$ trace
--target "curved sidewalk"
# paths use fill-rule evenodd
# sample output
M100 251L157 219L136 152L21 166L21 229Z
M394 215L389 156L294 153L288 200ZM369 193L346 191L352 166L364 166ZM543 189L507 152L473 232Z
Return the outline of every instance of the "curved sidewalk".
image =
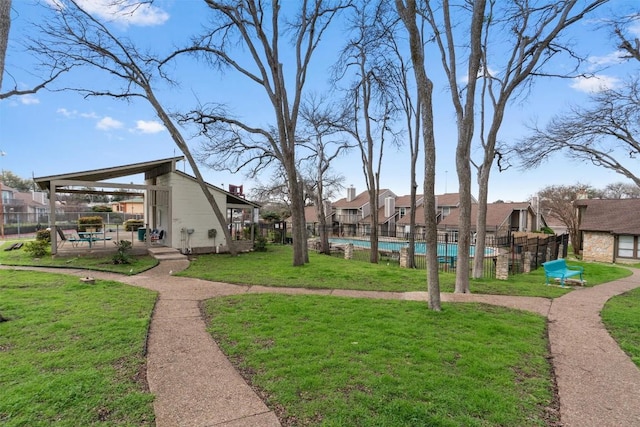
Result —
M561 420L564 427L609 427L640 426L640 370L620 348L603 326L599 313L606 301L612 297L640 286L640 271L633 269L633 276L593 287L574 291L554 300L549 315L549 337L560 402Z
M335 290L315 290L234 285L173 276L171 272L186 269L189 261L162 261L159 266L137 276L125 276L91 271L91 277L118 281L160 292L152 319L148 346L147 377L151 391L156 397L154 404L157 426L219 426L230 427L253 426L257 427L280 426L279 421L233 367L207 332L200 311L200 302L213 297L250 292L258 293L317 294L352 297L417 300L427 301L427 292L400 293ZM556 299L473 294L442 294L443 302L480 302L531 311L548 317L550 348L559 394L562 427L601 427L640 426L640 371L609 335L600 320L600 310L609 298L640 286L640 271L634 269L632 276L595 287L576 290ZM88 272L80 270L64 270L67 273L83 276ZM59 273L61 269L40 269Z

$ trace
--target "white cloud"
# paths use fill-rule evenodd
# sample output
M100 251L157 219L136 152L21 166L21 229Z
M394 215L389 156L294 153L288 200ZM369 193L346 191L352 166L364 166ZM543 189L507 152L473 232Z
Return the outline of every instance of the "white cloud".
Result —
M123 123L108 116L107 116L98 121L97 125L96 123L96 128L100 130L104 130L119 129L123 127Z
M106 21L118 23L125 26L129 25L146 26L161 25L169 19L169 14L163 10L151 4L142 2L138 0L76 0L77 5L86 12L98 18ZM62 12L65 7L63 2L59 0L45 0L50 6L58 11Z
M161 25L169 19L169 14L157 7L147 3L142 3L131 0L120 1L116 2L112 0L78 0L78 5L87 12L101 19L126 25L148 26Z
M32 95L24 95L19 97L19 101L24 105L32 105L39 104L40 100L34 96Z
M617 50L615 51L603 56L592 56L588 58L589 64L590 62L591 69L598 67L617 64L621 63L625 61L624 56L625 56L625 52L621 50Z
M100 118L95 112L87 112L89 113L80 112L77 110L69 110L63 107L56 109L57 113L62 115L68 118L75 118L79 117L87 119L96 119L96 120Z
M68 118L74 117L77 113L78 112L74 110L72 111L68 110L65 108L59 108L55 111L58 113Z
M640 37L640 18L638 18L630 25L628 29L630 33L636 37Z
M571 85L572 88L583 92L589 93L600 92L618 87L620 83L619 79L615 77L603 75L597 75L599 76L587 77L581 77L575 78L573 83Z
M136 126L134 130L141 133L152 134L158 133L166 130L163 124L157 121L151 121L139 120L136 122Z

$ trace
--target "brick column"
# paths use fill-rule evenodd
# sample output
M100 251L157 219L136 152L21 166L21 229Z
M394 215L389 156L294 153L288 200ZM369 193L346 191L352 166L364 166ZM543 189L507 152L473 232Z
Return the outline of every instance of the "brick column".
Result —
M531 271L531 262L532 256L531 252L528 251L524 253L523 258L523 272L526 273L530 273Z
M508 280L509 262L509 253L502 253L497 256L496 271L496 279L503 280Z
M400 248L400 257L399 261L401 269L402 268L407 268L408 266L408 249L407 247L404 247Z
M348 243L345 247L345 253L344 258L347 259L352 259L353 253L353 245L352 243Z

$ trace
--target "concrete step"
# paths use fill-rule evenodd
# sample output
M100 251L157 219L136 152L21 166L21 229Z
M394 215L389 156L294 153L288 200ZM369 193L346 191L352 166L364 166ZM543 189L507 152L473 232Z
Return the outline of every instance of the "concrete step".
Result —
M187 259L187 256L180 253L180 251L174 248L166 247L148 247L148 253L153 257L159 260L176 260Z
M159 260L179 260L188 259L188 257L178 252L174 254L171 254L151 255L155 258Z

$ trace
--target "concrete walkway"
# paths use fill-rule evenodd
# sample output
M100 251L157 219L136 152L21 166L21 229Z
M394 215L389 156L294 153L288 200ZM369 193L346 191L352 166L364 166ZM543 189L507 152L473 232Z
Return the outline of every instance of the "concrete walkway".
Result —
M314 290L252 286L241 286L173 276L172 273L189 267L187 260L167 260L142 275L130 276L91 272L91 277L118 281L158 291L160 296L152 318L148 347L147 376L150 389L156 396L154 406L157 427L188 426L260 427L280 426L278 419L236 371L206 331L199 307L200 302L213 297L244 293L318 294L350 297L416 300L427 300L427 292L400 293L335 290ZM553 301L545 298L465 294L442 294L443 302L480 302L531 311L549 317L549 337L560 402L561 422L564 427L640 426L640 371L622 351L605 330L600 320L599 311L609 298L640 286L640 272L634 269L634 274L627 278L590 288L576 290ZM80 270L63 270L67 273L84 277L88 272ZM60 273L61 269L38 269Z

